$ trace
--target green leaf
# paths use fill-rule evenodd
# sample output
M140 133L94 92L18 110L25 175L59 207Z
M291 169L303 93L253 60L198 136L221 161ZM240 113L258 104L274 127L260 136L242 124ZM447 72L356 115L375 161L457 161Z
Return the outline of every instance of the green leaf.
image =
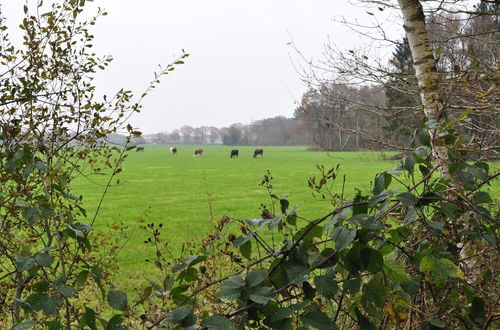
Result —
M60 293L65 297L68 298L75 296L77 292L73 287L65 285L63 285L59 287L58 286L57 291Z
M492 200L489 194L485 192L479 191L473 195L473 201L478 204L485 203L492 203Z
M79 222L75 222L77 223L72 224L72 227L77 230L82 231L86 231L86 232L90 231L94 229L92 226Z
M433 326L440 328L445 328L445 323L437 319L431 319L427 321L427 322Z
M488 174L484 169L476 167L471 166L467 166L467 171L476 179L480 180L484 182L489 182L489 178L490 179Z
M266 280L267 276L267 274L265 270L259 270L248 273L246 279L247 286L251 288L256 286Z
M410 207L407 212L404 219L403 225L406 226L407 226L413 222L417 217L417 209L414 207Z
M273 287L277 289L282 287L289 283L287 283L287 275L285 269L283 265L276 267L275 271L270 274L269 279ZM271 263L269 269L271 269L276 265L278 261L273 261L275 262Z
M300 284L308 279L308 277L310 273L310 271L308 267L302 266L296 265L298 266L293 266L287 269L286 270L290 284Z
M36 161L35 164L35 166L38 170L43 171L47 171L48 169L48 165L44 162L40 161Z
M352 211L353 215L361 214L365 214L368 213L368 204L364 202L368 199L367 196L362 196L360 191L358 189L358 191L353 201L355 203L352 207Z
M31 257L18 257L16 260L17 271L21 272L26 271L28 271L36 267L35 259Z
M31 327L35 326L35 322L31 320L27 320L22 322L21 322L14 326L13 329L14 330L23 330L33 328Z
M390 291L390 289L378 281L373 279L363 286L361 298L364 309L373 315L378 312L377 311L385 306L387 296Z
M46 280L38 282L33 285L33 290L36 292L47 292L49 289L49 284Z
M396 199L400 201L402 204L409 205L414 205L416 204L418 200L413 194L409 192L404 192L406 193L402 193L396 196Z
M291 307L293 311L298 311L302 310L306 308L310 305L311 305L312 301L307 299L305 299L297 303L292 305Z
M440 222L432 221L427 221L428 226L433 229L440 231L444 228L444 223Z
M475 162L473 166L477 168L479 168L483 169L486 173L490 173L489 172L490 167L488 163L484 162Z
M187 257L185 262L188 267L192 267L199 263L200 263L206 260L207 258L206 256L202 255L198 256L189 256Z
M338 260L337 252L332 248L327 248L323 249L320 254L317 254L317 260L313 262L312 260L309 264L315 265L315 268L323 269L328 268L335 266ZM320 262L322 263L318 266L319 261Z
M24 208L30 207L30 204L24 200L22 199L16 199L15 204L16 206Z
M234 275L228 278L220 287L220 295L222 300L230 301L238 299L241 295L243 286L245 285L245 282L240 276Z
M288 200L286 199L280 199L279 202L280 200L281 212L284 214L286 214L288 207L289 209L289 204L290 204Z
M447 202L443 202L439 204L439 208L438 209L446 215L451 218L454 219L459 216L462 212L462 209L458 206L452 203Z
M423 176L427 176L425 175L429 174L430 170L427 166L421 165L419 165L419 169L422 175Z
M430 120L425 122L425 127L428 129L433 129L431 130L439 128L439 125L437 121L435 120Z
M353 278L355 279L351 279L344 281L343 286L343 292L347 294L355 294L359 291L361 284L361 282L359 278Z
M376 221L374 217L367 214L357 214L349 219L350 223L361 227L369 231L375 231L380 230L384 228L384 226L381 222L377 221Z
M243 257L247 259L251 259L252 249L252 243L249 239L248 241L239 247L240 252Z
M92 330L97 330L96 321L96 313L93 309L86 307L85 308L85 313L81 319L82 326L86 325L87 326Z
M179 304L181 302L187 299L187 296L182 293L186 292L189 287L189 285L181 285L171 289L170 294L174 301L174 302ZM163 296L161 292L160 293L159 297ZM154 293L158 296L156 293L156 292Z
M233 246L237 248L247 243L253 236L253 234L252 233L248 233L248 234L240 236L236 238L233 244Z
M327 231L330 228L336 224L340 221L344 219L351 211L351 209L349 208L345 208L340 212L334 215L331 220L326 223L323 227L323 232Z
M127 307L128 302L127 301L127 296L125 292L119 290L111 289L108 292L107 300L109 305L114 309L121 311L125 311Z
M286 218L286 222L291 225L294 226L296 226L297 222L297 215L295 214L290 214L292 215L287 215Z
M110 318L110 319L107 323L105 330L126 330L126 328L123 324L123 319L122 315L117 314Z
M271 316L269 317L269 321L272 322L277 322L285 319L289 317L293 313L292 309L284 307L282 307L272 310Z
M170 314L169 312L169 320L173 323L179 324L189 316L192 312L191 308L187 305L183 305L174 309Z
M419 133L419 139L422 145L430 147L431 145L431 139L430 135L428 131L424 129L421 129Z
M484 301L481 297L475 296L471 299L471 303L468 309L469 314L472 320L477 323L481 325L485 322L486 319L485 314L486 314L485 309L485 303Z
M377 207L377 208L381 207L377 204L381 204L381 203L386 201L393 193L393 191L389 190L384 190L379 194L372 197L369 202L369 206L373 208L373 207Z
M455 278L465 279L465 276L461 269L454 263L450 260L445 258L440 258L439 261L442 264L446 267L447 273L448 273L450 277Z
M47 253L40 253L35 255L35 261L42 267L49 267L51 264L53 260L53 258Z
M68 224L67 227L74 233L76 237L80 237L81 238L85 237L84 232L75 228L70 224Z
M414 159L413 155L408 155L403 161L403 168L409 172L413 172L414 167L416 162L415 161L415 157Z
M428 192L423 195L419 197L419 201L417 206L425 206L438 201L441 200L441 196L438 194L434 192Z
M51 315L53 316L58 315L58 310L61 306L62 302L60 298L55 296L49 296L43 303L42 309L46 315Z
M409 281L400 283L401 289L412 298L414 298L418 292L420 288L420 279L416 277L410 277Z
M338 293L339 289L339 288L336 282L330 276L324 275L319 275L314 278L314 282L317 290L320 295L328 299L332 299Z
M383 268L384 263L382 254L380 251L370 248L365 248L361 250L360 257L362 263L365 269L373 273L376 273L382 270Z
M171 271L174 273L176 273L186 268L186 264L183 262L181 263L175 264L171 267Z
M307 312L302 316L302 320L307 324L317 329L331 329L333 328L333 324L331 319L323 312L316 310L312 310Z
M57 320L52 320L50 321L45 321L43 322L46 327L47 330L63 330L64 328L62 324Z
M315 298L316 294L316 289L312 287L312 285L307 281L303 281L301 287L302 285L302 290L304 294L304 298L308 300L312 300Z
M430 154L430 148L426 146L419 146L415 151L415 153L418 157L425 158Z
M77 275L75 283L77 287L80 286L84 285L88 277L89 273L89 271L85 270L82 271L77 274Z
M263 287L259 287L254 289L249 292L249 298L254 302L260 304L265 304L271 299L276 296L275 295L274 290L270 287L265 286Z
M339 252L343 250L353 241L356 236L356 229L350 228L348 228L344 226L339 226L333 230L331 236L332 238L335 242L335 249Z
M374 195L377 195L388 188L392 180L392 176L386 172L383 172L376 176L374 189L373 191Z
M32 294L26 298L25 303L26 303L35 311L40 311L49 298L49 296L45 293L34 293Z
M427 281L440 284L445 282L449 277L460 277L464 274L458 271L460 270L450 261L444 258L439 259L439 260L432 256L425 256L420 260L419 270L425 274ZM452 274L449 274L451 270Z
M388 259L384 261L384 271L389 279L389 280L400 283L409 281L409 277L407 273L406 272L405 266L397 261L392 259Z
M202 325L209 328L209 329L216 330L237 330L237 329L233 323L233 322L224 316L218 315L214 315L216 316L211 316L207 318L202 321Z
M370 319L363 315L359 309L359 308L356 307L355 309L356 317L358 321L358 326L359 324L360 329L367 330L375 330L377 329Z
M40 216L39 211L37 208L31 207L26 207L28 208L24 208L22 212L23 216L28 222L29 224L33 225L38 222Z

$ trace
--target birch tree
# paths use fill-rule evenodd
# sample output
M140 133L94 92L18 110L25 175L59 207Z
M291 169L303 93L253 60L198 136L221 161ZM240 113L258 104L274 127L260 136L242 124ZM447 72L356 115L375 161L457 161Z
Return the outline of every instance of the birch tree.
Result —
M442 92L440 88L440 78L437 72L436 62L431 45L429 41L424 12L421 4L419 0L398 0L404 20L404 27L411 51L415 73L418 82L422 102L423 110L427 119L436 123L436 128L430 132L432 140L432 152L434 160L440 167L440 172L443 177L447 178L451 178L449 167L449 160L443 138L447 134L440 129L439 124L446 118L446 114Z

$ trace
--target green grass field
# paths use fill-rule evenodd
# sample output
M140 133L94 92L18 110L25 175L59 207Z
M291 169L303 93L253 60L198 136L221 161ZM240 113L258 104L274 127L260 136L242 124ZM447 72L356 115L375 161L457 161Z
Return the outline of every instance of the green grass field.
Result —
M307 178L319 174L315 166L319 164L329 168L340 164L340 176L346 175L345 196L352 197L355 193L355 187L367 191L376 173L393 168L398 161L383 161L381 152L309 152L306 147L264 147L264 157L252 158L254 147L237 147L240 151L239 158L231 159L229 155L232 147L220 146L203 146L204 153L201 157L193 158L194 146L179 146L177 155L171 155L166 146L146 146L145 152L131 152L123 167L123 172L119 174L120 184L110 187L94 226L99 230L105 230L113 222L121 222L129 227L131 235L119 255L120 263L127 273L140 271L153 251L143 244L146 234L137 228L140 220L164 224L163 235L170 243L173 249L179 249L183 241L198 242L214 225L215 221L225 215L233 218L258 217L260 213L259 207L261 203L270 203L265 187L259 185L267 170L272 171L274 191L278 196L286 192L292 205L305 201L298 210L299 215L312 219L325 214L329 209L329 202L315 199L307 185ZM84 203L90 223L109 177L92 177L93 183L81 176L73 184L74 193L84 195ZM335 190L340 193L343 179L339 179Z

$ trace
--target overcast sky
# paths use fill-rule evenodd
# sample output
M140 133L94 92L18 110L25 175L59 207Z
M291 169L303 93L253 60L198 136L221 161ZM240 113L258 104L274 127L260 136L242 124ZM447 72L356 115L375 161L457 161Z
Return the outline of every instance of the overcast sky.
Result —
M111 67L98 76L96 82L100 90L109 94L121 88L135 90L139 95L148 84L158 64L167 64L184 50L191 55L182 66L164 79L159 87L145 100L143 112L132 117L132 125L139 127L146 134L176 129L183 125L220 127L239 122L244 123L279 115L291 117L301 96L306 89L293 65L293 59L297 60L297 56L289 44L292 38L299 50L309 57L319 58L328 38L341 48L354 47L360 43L360 37L334 20L344 17L363 21L371 17L363 10L350 5L346 0L107 0L95 0L88 8L104 7L110 14L99 19L93 31L96 36L95 51L99 55L111 54L115 59ZM20 19L24 1L10 0L3 3L3 13L11 22Z

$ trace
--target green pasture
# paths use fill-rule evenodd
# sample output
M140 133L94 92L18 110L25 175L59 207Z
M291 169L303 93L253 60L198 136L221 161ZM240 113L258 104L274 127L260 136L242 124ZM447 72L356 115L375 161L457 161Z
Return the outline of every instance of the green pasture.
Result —
M203 146L204 152L202 156L194 158L192 152L200 146L179 146L177 155L170 155L168 146L146 146L144 152L131 151L123 166L123 172L118 175L120 182L109 188L95 223L97 230L107 231L112 222L122 223L129 228L130 235L119 255L120 263L126 273L141 272L146 264L144 259L152 257L153 250L143 243L147 235L138 228L141 220L147 223L163 223L162 235L167 239L174 250L178 250L183 242L199 242L222 216L233 218L259 217L261 202L269 206L269 198L265 188L259 185L268 169L273 177L274 192L278 195L286 193L292 205L304 202L298 209L299 215L311 219L321 216L330 210L329 202L314 198L307 184L308 177L318 175L317 164L330 168L340 164L340 177L334 189L340 194L342 183L342 175L346 175L345 196L352 197L355 193L355 187L367 191L376 173L393 168L398 161L384 160L381 152L311 152L305 147L264 147L264 157L252 158L254 147L234 147L240 150L239 158L229 158L231 147L223 146ZM84 205L90 222L103 193L108 177L102 176L89 179L80 176L73 184L74 193L84 196ZM391 154L386 152L385 157L390 158Z

